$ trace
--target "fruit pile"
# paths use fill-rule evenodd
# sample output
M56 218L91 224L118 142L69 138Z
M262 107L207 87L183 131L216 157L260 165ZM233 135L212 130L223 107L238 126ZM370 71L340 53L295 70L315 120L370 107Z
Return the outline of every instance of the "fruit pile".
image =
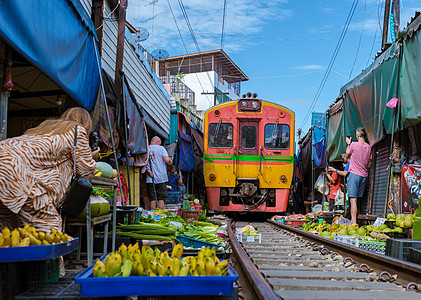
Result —
M402 227L412 227L413 225L413 223L416 217L416 214L399 214L396 216L395 214L391 213L387 215L387 220L390 221L395 222L395 226Z
M335 234L339 235L358 236L369 236L383 238L387 238L387 236L379 235L381 233L395 232L402 233L403 229L399 227L392 229L385 224L379 226L369 225L365 225L359 228L357 224L346 225L334 224L326 224L325 222L319 223L312 223L308 222L302 226L302 230L313 232L317 232L319 236L328 237L326 238L334 239Z
M37 232L34 227L27 224L22 228L17 228L11 231L6 226L0 234L0 247L17 247L21 246L42 245L49 245L56 244L73 240L73 238L64 233L58 231L52 228L50 233L41 232Z
M162 252L157 248L154 250L148 246L143 246L140 250L137 242L133 247L131 244L127 247L123 243L118 250L107 255L103 263L98 259L94 265L93 272L93 277L140 276L189 276L223 276L227 275L228 260L220 261L216 256L215 248L203 248L199 251L197 256L188 256L181 259L183 251L183 245L179 244L174 247L170 258L168 251Z

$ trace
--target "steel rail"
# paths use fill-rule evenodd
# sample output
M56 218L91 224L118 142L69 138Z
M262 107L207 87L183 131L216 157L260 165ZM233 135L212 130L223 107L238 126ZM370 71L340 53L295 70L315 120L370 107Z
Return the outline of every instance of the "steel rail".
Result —
M231 219L228 224L228 235L230 239L232 249L239 261L255 292L259 299L266 300L279 300L279 296L275 293L272 287L265 279L251 259L246 253L238 241L232 229Z
M322 243L332 249L329 249L340 254L344 257L349 257L361 264L365 264L376 270L390 272L388 273L398 275L396 282L403 285L413 282L420 283L421 279L421 265L408 262L384 255L368 251L343 243L322 237L312 233L277 222L268 219L268 222L280 228L287 230L314 242Z

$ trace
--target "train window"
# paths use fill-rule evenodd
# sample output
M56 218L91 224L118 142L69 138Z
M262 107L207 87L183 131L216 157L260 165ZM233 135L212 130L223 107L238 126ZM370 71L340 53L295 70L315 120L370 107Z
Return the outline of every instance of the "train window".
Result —
M290 130L289 125L283 124L266 124L265 129L265 148L270 149L287 149L289 148L290 140Z
M241 129L241 147L244 149L255 149L256 147L256 127L254 126L243 126Z
M231 148L233 144L233 125L230 123L211 123L208 127L208 146L211 148Z

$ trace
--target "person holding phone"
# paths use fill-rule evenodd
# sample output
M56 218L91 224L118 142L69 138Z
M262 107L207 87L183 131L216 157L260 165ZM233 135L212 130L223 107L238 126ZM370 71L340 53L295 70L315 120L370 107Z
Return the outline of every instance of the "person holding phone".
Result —
M357 142L352 142L352 137L348 136L346 139L347 147L345 156L345 160L349 157L350 161L347 179L348 194L351 206L351 223L354 224L357 222L357 216L358 210L357 203L357 199L362 197L366 186L368 175L368 168L370 167L372 155L371 154L371 146L367 142L367 134L365 128L361 127L356 130Z

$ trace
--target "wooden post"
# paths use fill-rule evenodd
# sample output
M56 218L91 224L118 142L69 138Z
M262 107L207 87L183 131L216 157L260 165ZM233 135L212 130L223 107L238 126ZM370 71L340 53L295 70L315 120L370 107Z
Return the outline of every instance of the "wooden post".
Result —
M122 70L123 66L124 47L125 37L126 9L128 4L128 0L121 0L119 9L118 18L118 28L117 43L116 56L115 77L115 81L114 79L117 94L120 99L122 89L119 72Z
M383 26L382 44L382 48L380 49L384 50L385 45L387 41L388 28L390 9L390 0L386 0L385 3L384 19Z
M94 0L92 5L93 17L94 25L96 29L96 34L98 38L97 45L100 56L102 56L102 48L103 28L104 21L103 20L104 4L104 0Z
M3 88L4 77L5 67L4 63L6 56L6 47L4 43L0 41L0 85L1 83L0 92L0 140L3 140L7 138L7 124L8 102L8 96L7 92Z

